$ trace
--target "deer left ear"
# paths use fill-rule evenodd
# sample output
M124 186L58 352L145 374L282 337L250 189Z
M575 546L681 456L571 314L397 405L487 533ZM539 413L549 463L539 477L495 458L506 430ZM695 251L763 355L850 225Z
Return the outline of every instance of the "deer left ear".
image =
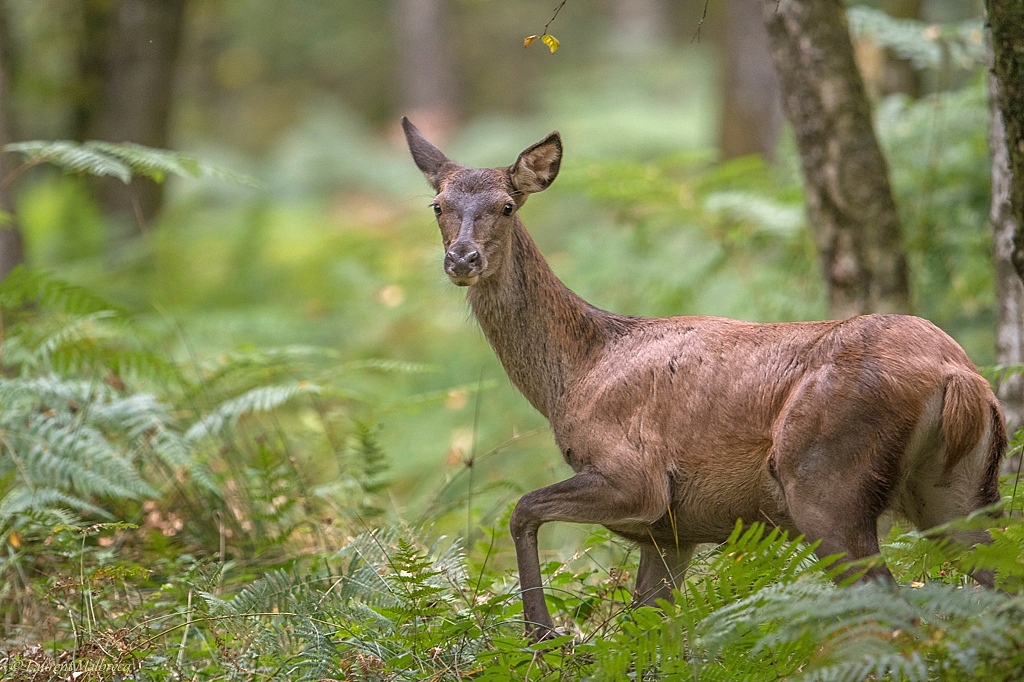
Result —
M419 130L407 118L403 116L402 124L409 148L415 163L436 191L439 189L444 167L451 163L444 153L425 138Z
M562 146L559 133L555 131L543 140L523 151L515 163L510 167L509 172L512 184L515 189L525 194L538 192L547 188L555 179L559 171L562 154Z

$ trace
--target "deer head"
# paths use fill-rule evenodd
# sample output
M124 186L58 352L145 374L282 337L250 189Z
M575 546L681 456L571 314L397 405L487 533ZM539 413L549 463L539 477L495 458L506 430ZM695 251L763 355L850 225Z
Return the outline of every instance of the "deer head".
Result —
M471 286L499 271L507 258L509 240L518 210L525 202L528 195L545 189L553 182L559 171L562 149L560 135L555 132L523 151L514 164L506 168L469 168L451 161L407 119L403 117L402 124L413 159L437 193L431 205L437 218L445 249L444 268L452 282L460 286Z

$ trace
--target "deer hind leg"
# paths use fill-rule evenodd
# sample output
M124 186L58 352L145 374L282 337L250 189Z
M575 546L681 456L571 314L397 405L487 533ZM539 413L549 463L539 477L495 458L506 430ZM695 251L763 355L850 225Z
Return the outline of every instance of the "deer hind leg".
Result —
M664 548L652 544L640 546L641 555L634 596L636 605L654 606L660 598L672 602L672 590L678 588L694 550L693 545Z
M811 434L797 442L797 437L783 435L776 442L771 456L769 470L779 483L792 526L809 541L821 541L816 551L819 556L842 555L841 562L858 562L836 577L838 583L857 575L861 581L895 582L888 568L879 559L865 570L861 561L879 555L878 519L889 505L897 475L885 469L883 462L896 462L902 449L898 435L865 429L851 429L831 436L797 428L792 430L798 434Z

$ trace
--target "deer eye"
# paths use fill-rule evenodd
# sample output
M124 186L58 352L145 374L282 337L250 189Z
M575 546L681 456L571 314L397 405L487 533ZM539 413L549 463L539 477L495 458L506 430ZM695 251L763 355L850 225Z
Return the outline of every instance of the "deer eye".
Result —
M501 213L505 216L509 216L513 213L515 206L511 202L505 204Z
M441 206L437 203L435 202L430 205L433 210L433 211L436 216L440 216L442 212Z

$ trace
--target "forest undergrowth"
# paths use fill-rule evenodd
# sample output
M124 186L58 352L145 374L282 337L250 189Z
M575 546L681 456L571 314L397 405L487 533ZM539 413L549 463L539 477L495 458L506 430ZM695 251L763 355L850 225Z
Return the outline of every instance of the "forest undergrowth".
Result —
M1001 517L981 513L956 524L988 527L994 543L965 552L946 546L937 534L891 529L882 553L903 586L834 587L835 559L815 557L812 546L759 525L738 526L728 542L699 554L675 603L662 610L629 606L637 553L605 531L595 530L576 556L552 559L544 565L548 602L566 636L537 646L526 643L506 524L510 507L481 530L471 547L427 524L410 524L385 511L389 459L376 437L364 396L345 387L359 373L418 371L396 363L346 363L328 350L302 347L234 352L209 359L169 360L132 316L81 288L37 272L18 270L2 285L4 374L0 379L0 615L0 675L15 680L79 679L190 680L509 680L1019 679L1024 671L1024 495L1013 476L1005 480ZM977 589L965 573L976 568L996 568L1002 591Z
M472 484L474 467L487 453L461 459L464 486L447 486L432 514L414 521L397 512L388 492L404 453L386 451L377 426L381 397L366 387L429 369L393 359L352 359L337 349L314 346L244 347L216 353L200 352L96 293L41 271L20 269L0 284L0 672L3 680L778 680L1016 680L1024 678L1024 495L1015 475L1004 478L1000 516L985 512L955 523L989 528L993 543L966 551L946 546L937 532L919 533L894 524L883 542L883 556L902 586L833 586L836 561L816 557L812 546L761 526L737 527L728 542L699 552L674 603L659 609L632 607L630 590L638 559L633 547L595 528L576 551L547 554L543 567L548 605L566 636L536 646L525 641L508 523L516 482ZM767 200L729 174L758 179L749 162L690 177L682 160L605 164L567 173L566 181L629 214L635 251L644 256L678 234L678 250L693 254L694 233L678 227L718 216L702 276L727 272L751 243L787 262L803 252L807 280L815 276L801 225L798 194L786 189L782 201ZM115 176L220 173L188 157L141 148L69 145L22 145L30 164L52 163L72 172ZM685 310L690 284L665 285L680 269L668 261L635 286L646 302ZM992 287L979 276L929 303L925 315L962 309ZM969 255L982 248L981 232L963 234L951 226L948 239L919 253ZM956 269L953 258L922 259L915 270L944 283ZM978 589L966 574L979 567L996 569L1001 591ZM411 403L449 398L444 392L405 398ZM921 213L920 233L934 236L931 216ZM479 385L456 387L464 400L475 398ZM748 267L791 283L791 273ZM1024 432L1015 434L1010 456L1020 456ZM791 291L756 280L750 290ZM480 499L490 495L492 513L480 514ZM972 149L954 149L968 166ZM793 302L768 301L786 312ZM1022 369L1003 366L991 376ZM962 107L980 111L973 98Z

